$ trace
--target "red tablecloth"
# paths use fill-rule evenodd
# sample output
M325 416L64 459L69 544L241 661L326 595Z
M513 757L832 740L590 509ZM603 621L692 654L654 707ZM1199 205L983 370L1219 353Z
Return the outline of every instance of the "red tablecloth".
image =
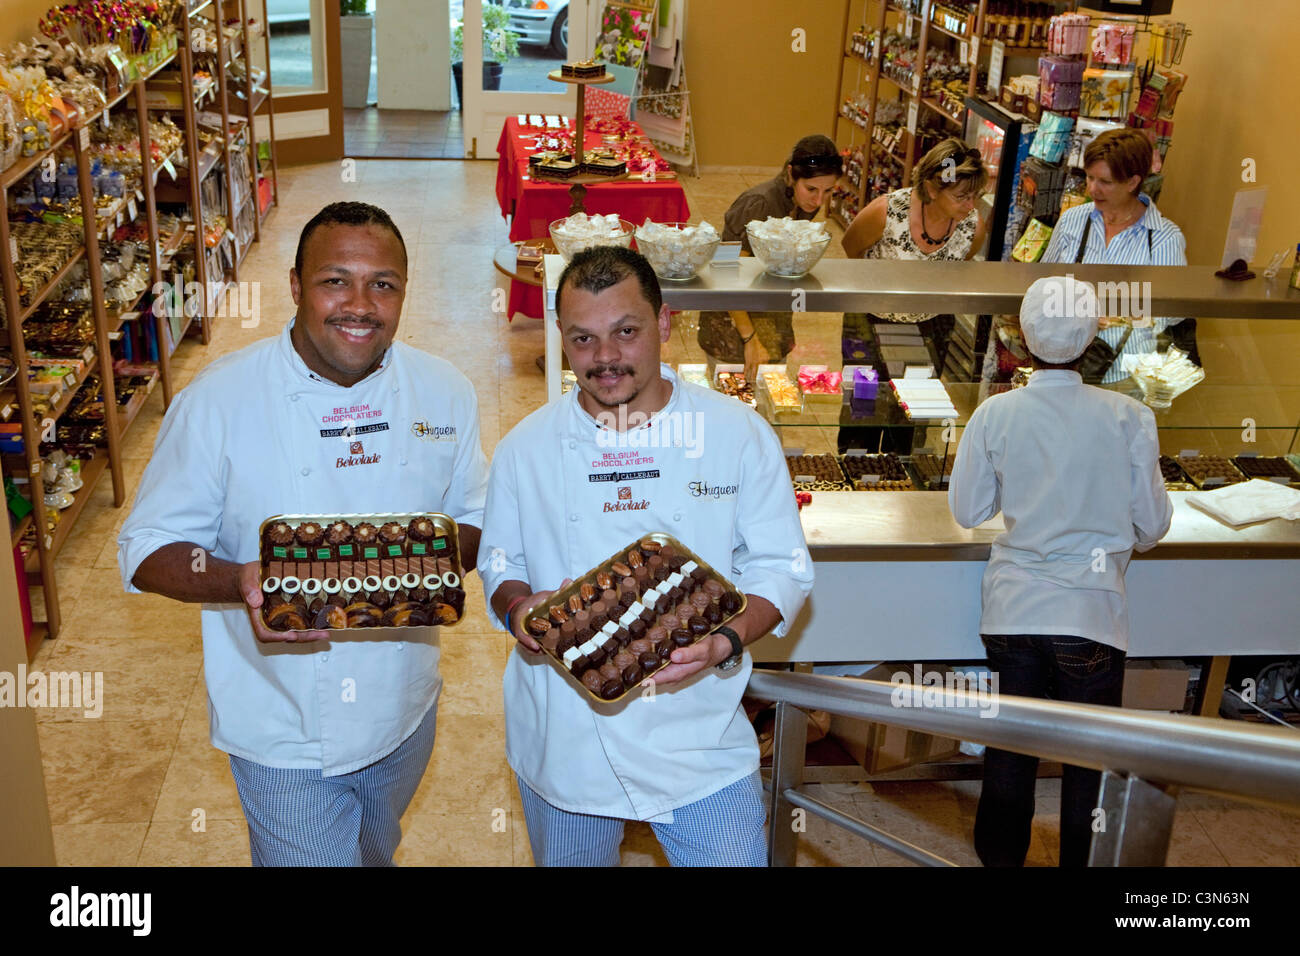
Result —
M528 177L528 157L533 151L536 132L521 132L517 117L508 117L497 146L499 156L496 188L501 214L511 220L510 239L515 240L547 237L550 223L568 215L571 202L568 182L537 182ZM615 214L638 225L647 218L660 222L689 221L690 213L684 190L677 180L646 182L637 178L586 184L585 209L589 214ZM512 281L507 315L519 312L539 319L543 314L541 288ZM602 146L601 134L587 131L584 148Z

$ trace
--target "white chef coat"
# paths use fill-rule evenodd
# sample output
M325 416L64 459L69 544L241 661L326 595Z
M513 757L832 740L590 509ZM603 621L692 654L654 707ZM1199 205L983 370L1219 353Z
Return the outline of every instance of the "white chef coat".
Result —
M556 589L565 578L577 578L648 532L671 533L743 592L769 599L783 616L774 633L784 634L812 587L813 573L780 443L770 426L748 406L719 393L683 382L665 364L660 373L674 388L668 404L640 429L623 433L604 428L578 404L578 389L534 412L503 438L494 453L478 568L489 596L506 580L522 580L535 591ZM739 704L753 663L746 652L742 665L727 673L709 668L646 699L636 690L617 704L600 704L577 692L550 661L516 647L507 665L504 682L508 762L518 775L551 804L567 811L640 820L661 818L754 772L760 763L756 737ZM691 429L680 448L660 438L652 448L632 444L688 421Z
M1173 510L1158 464L1159 448L1153 411L1125 395L1083 384L1077 371L1041 369L1034 372L1026 387L989 398L972 415L958 448L949 489L950 510L960 525L973 528L1002 511L1006 530L994 540L982 584L982 634L1076 635L1124 650L1128 649L1128 622L1124 574L1133 550L1149 551L1168 530Z
M132 511L119 536L119 565L127 591L141 562L159 546L191 541L220 558L241 563L259 558L259 525L270 515L441 512L461 523L481 526L488 467L480 446L476 393L469 382L450 362L394 342L379 369L349 389L311 373L290 342L290 323L278 337L260 342L214 362L177 395L164 420ZM273 768L321 769L327 777L359 769L387 755L416 729L440 693L438 631L420 641L362 640L344 637L322 642L261 644L254 636L243 604L204 605L201 615L212 744L219 749Z

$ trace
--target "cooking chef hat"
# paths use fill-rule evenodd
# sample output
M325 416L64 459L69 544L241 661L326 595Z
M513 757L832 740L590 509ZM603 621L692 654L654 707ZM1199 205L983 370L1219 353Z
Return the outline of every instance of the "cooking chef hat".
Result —
M1028 350L1042 361L1053 364L1068 364L1080 357L1098 333L1097 300L1092 284L1074 279L1073 275L1045 277L1035 280L1023 296L1020 314L1021 327Z

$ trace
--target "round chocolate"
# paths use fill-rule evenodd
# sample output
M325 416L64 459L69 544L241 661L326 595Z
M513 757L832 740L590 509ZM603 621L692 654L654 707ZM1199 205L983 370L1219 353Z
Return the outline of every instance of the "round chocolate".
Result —
M577 631L577 624L572 620L566 620L560 627L560 634L567 639L573 639Z
M318 522L312 521L305 521L299 525L295 532L295 539L299 545L306 547L314 547L320 544L324 539L324 530Z
M599 668L600 675L607 680L621 680L621 668L611 661L608 661Z
M690 597L690 603L699 610L702 610L710 604L710 599L707 593L701 588L695 590Z
M399 545L405 542L406 534L406 530L404 526L395 521L383 523L379 530L379 536L382 542L389 545Z
M721 623L725 616L720 607L716 604L710 604L702 613L711 626L715 626Z
M632 640L644 637L648 629L645 621L639 618L630 623L627 629Z
M656 626L649 629L646 637L656 648L661 645L664 641L668 639L668 632L662 627Z
M602 598L598 598L589 605L588 610L593 617L599 614L604 613L608 615L610 607Z
M619 589L620 593L630 592L634 594L638 593L639 589L636 579L631 576L625 576L619 580Z
M624 687L621 679L613 679L605 682L601 688L600 695L604 700L611 700L621 695L624 691Z
M287 547L294 541L294 530L288 523L278 520L267 527L264 534L267 542L273 546Z
M641 568L637 568L634 573L634 577L639 584L643 585L649 582L653 577L653 572L651 568L647 566L642 566Z
M584 686L591 693L595 695L599 695L605 680L597 669L589 669L583 674L581 679Z
M703 582L703 588L709 596L711 600L719 600L725 591L722 583L714 579L709 579Z
M694 641L691 632L685 628L679 628L672 631L670 636L674 645L678 647L684 647L688 646Z
M378 529L372 524L367 522L363 522L356 525L353 530L353 537L356 544L364 546L376 543L378 539Z
M628 645L625 652L632 654L638 658L647 652L652 650L653 646L652 642L643 637L632 640Z
M667 632L671 632L681 626L681 622L674 614L665 614L660 617L657 623L661 627Z
M337 547L338 546L352 542L353 532L352 526L348 522L341 520L330 523L328 528L326 540L329 545Z
M407 529L407 534L412 541L425 542L432 540L436 530L432 520L426 517L412 519Z
M740 598L735 592L727 591L722 596L719 601L719 605L724 614L728 615L733 614L739 611L742 603Z
M592 616L590 612L584 609L580 608L574 612L573 619L579 628L594 628L595 626L592 622Z
M387 608L392 602L392 594L383 590L378 590L370 593L370 603L376 607L382 609Z
M690 602L685 601L674 608L673 613L684 625L690 618L696 614L696 608Z
M601 602L605 604L607 608L613 607L619 603L619 594L611 587L602 591L600 597Z
M649 650L638 655L638 662L646 673L657 670L661 662L658 654L653 650Z
M664 559L658 554L652 554L645 564L652 570L664 564Z
M671 543L666 543L661 546L659 553L663 559L667 560L677 554L676 548Z
M671 663L671 654L675 647L671 640L672 639L668 639L656 648L661 663L666 664Z
M697 637L707 633L710 629L709 622L703 616L695 615L688 619L687 626L691 634Z
M548 652L557 657L564 652L558 650L560 635L556 632L552 630L542 636L540 640L541 646Z

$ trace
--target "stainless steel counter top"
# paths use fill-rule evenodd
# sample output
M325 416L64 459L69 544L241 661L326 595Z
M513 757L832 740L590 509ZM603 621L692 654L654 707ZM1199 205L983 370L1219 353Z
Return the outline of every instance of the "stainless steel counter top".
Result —
M779 279L765 275L758 260L744 257L736 267L707 267L692 281L661 281L664 300L674 309L743 309L793 312L795 291L804 293L800 311L889 311L994 314L1018 313L1024 290L1039 276L1071 274L1089 282L1149 283L1149 315L1236 318L1300 319L1300 291L1289 289L1282 274L1271 282L1258 278L1240 283L1216 278L1210 266L1148 267L1023 263L823 259L810 274L800 279ZM553 289L564 266L560 256L547 256L545 283L548 309L554 309Z
M813 502L800 512L804 533L815 561L987 561L992 540L1005 529L1000 515L975 529L964 529L951 517L946 494L938 492L843 492L813 492ZM1154 550L1135 556L1138 560L1231 559L1300 559L1300 523L1277 519L1234 530L1186 502L1187 492L1169 492L1176 509L1170 531Z

